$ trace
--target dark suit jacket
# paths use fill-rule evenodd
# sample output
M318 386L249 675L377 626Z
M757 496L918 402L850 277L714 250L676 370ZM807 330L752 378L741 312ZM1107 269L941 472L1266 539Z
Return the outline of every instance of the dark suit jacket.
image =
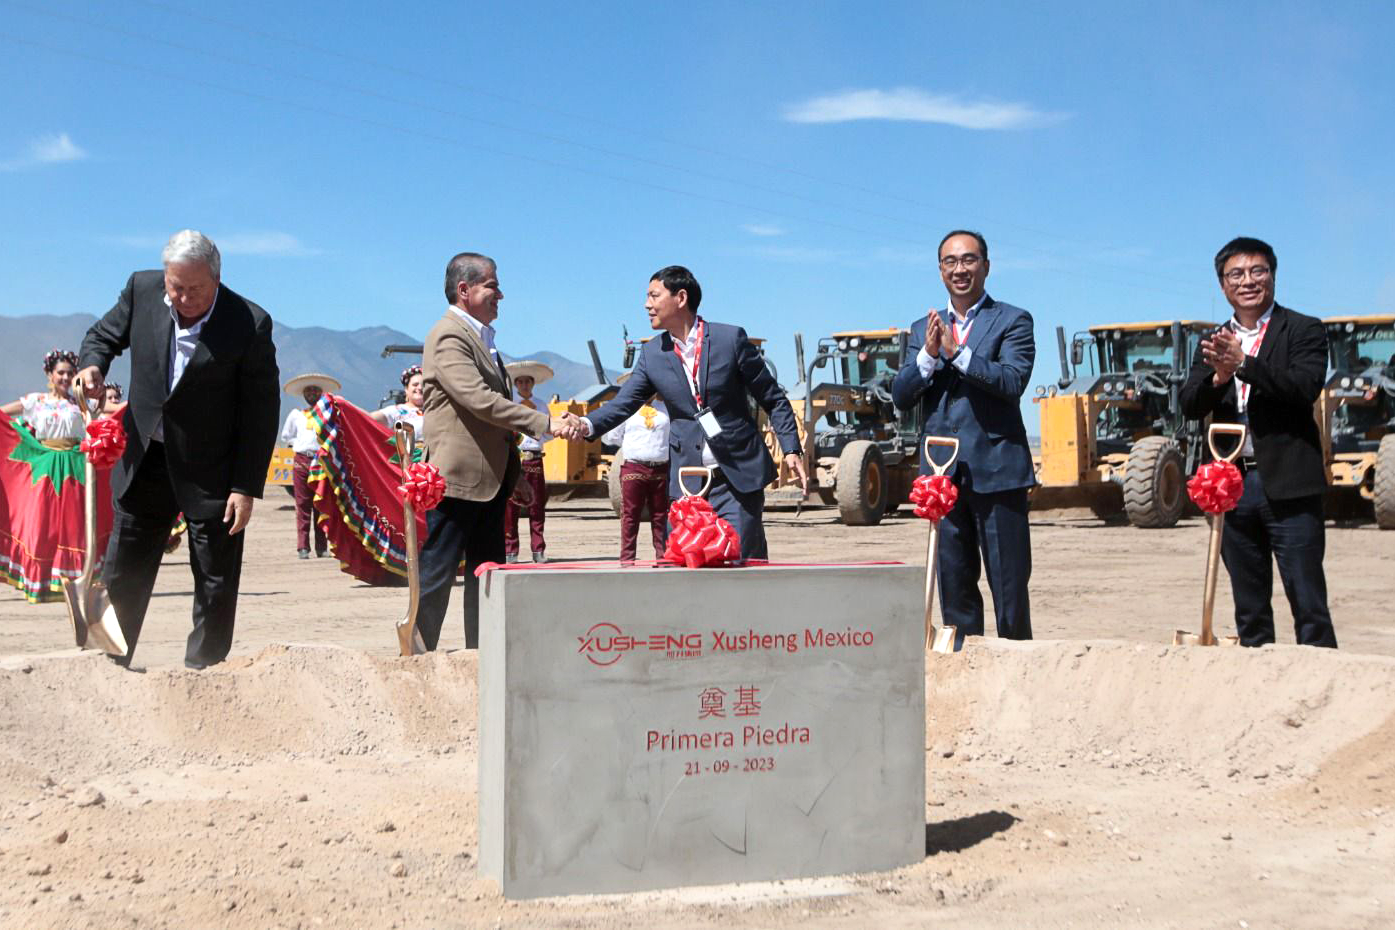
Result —
M1180 395L1183 412L1189 418L1200 420L1211 414L1217 422L1238 422L1236 378L1251 384L1247 412L1256 463L1268 498L1279 500L1322 494L1326 490L1327 476L1319 430L1312 409L1325 383L1328 353L1326 331L1320 320L1276 305L1257 355L1246 360L1243 371L1218 388L1213 382L1214 369L1204 361L1199 347Z
M743 328L706 320L699 383L705 405L715 413L723 433L708 443L730 486L743 493L756 492L775 479L776 470L750 409L748 394L766 411L784 454L800 453L796 422L792 408ZM631 375L616 397L588 417L596 437L624 422L656 392L665 402L670 416L670 495L676 499L682 495L677 476L680 467L701 465L704 433L696 418L697 406L668 332L664 332L645 343Z
M80 368L96 364L105 374L112 360L128 348L131 353L131 382L123 421L128 445L111 478L115 497L123 497L145 454L153 431L163 416L164 447L176 498L185 515L193 520L221 517L231 491L261 498L279 421L279 376L272 337L273 321L263 309L221 285L211 314L201 331L196 349L173 392L168 391L173 320L171 308L166 304L163 271L141 271L132 274L114 307L91 327L82 342Z
M908 363L899 371L893 383L893 401L898 408L911 409L923 400L929 410L921 433L960 439L959 458L954 474L959 483L979 493L991 493L1030 487L1035 484L1033 464L1019 404L1034 365L1035 349L1033 321L1028 311L986 296L972 324L966 344L973 354L966 373L944 360L930 379L922 377L915 358L925 342L926 318L917 319L911 326ZM921 474L930 473L921 448ZM938 312L949 324L948 310Z

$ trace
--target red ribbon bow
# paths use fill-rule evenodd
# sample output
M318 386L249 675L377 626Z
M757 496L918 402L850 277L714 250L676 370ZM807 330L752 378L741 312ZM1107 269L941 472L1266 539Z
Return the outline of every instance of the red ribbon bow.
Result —
M1187 484L1188 494L1202 511L1212 514L1220 514L1235 508L1243 492L1243 478L1238 468L1230 462L1214 461L1200 467Z
M399 493L419 511L427 511L435 508L444 497L445 483L438 468L431 464L416 462L409 467L403 484L398 487Z
M958 497L958 489L947 475L920 475L913 483L909 499L915 506L915 516L935 521L943 519L954 506Z
M700 497L690 496L674 501L670 508L669 519L672 526L665 553L665 560L692 568L721 565L738 559L740 555L740 543L739 536L729 522L717 516L709 502Z
M122 457L127 443L126 433L119 418L113 417L90 421L86 428L87 438L81 441L79 448L86 455L95 468L102 469L110 468Z

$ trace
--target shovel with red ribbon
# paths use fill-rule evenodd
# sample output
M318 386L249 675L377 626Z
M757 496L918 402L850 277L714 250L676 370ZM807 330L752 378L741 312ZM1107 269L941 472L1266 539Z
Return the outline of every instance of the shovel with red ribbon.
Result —
M1207 567L1203 598L1201 634L1180 630L1174 632L1173 645L1217 645L1218 641L1213 632L1213 614L1225 513L1236 507L1243 492L1243 476L1233 462L1243 448L1248 427L1238 424L1211 424L1206 437L1214 461L1201 466L1187 484L1189 496L1209 517L1210 530ZM1235 447L1226 455L1220 454L1216 444L1217 435L1235 435ZM1233 645L1238 641L1236 637L1227 637L1222 642Z
M414 429L410 423L398 422L394 429L394 439L403 483L398 489L403 498L405 557L409 589L409 602L405 616L396 625L401 656L419 655L427 651L416 625L420 594L416 509L429 510L437 506L444 495L444 480L435 466L413 461Z
M78 578L63 581L63 589L76 644L80 647L92 646L112 656L125 657L128 652L128 646L104 584L94 577L97 554L97 468L110 468L122 457L126 444L126 436L120 418L93 419L80 379L72 387L86 427L87 437L79 444L84 457L84 516L85 548L82 571Z
M915 514L930 522L927 546L925 592L925 614L926 648L941 653L953 653L957 632L957 627L947 626L935 628L933 618L934 599L937 575L939 524L957 502L958 491L947 473L956 462L959 449L959 439L929 436L924 439L925 460L933 474L919 476L913 484L909 500L915 505ZM935 463L930 450L937 446L950 448L951 453L947 461L942 464Z
M691 568L698 568L730 564L740 559L740 537L730 523L717 515L705 497L710 489L715 473L714 469L703 466L686 466L679 469L679 485L684 495L670 506L669 521L672 527L664 554L664 560ZM704 477L704 482L696 492L690 491L685 480L690 477Z

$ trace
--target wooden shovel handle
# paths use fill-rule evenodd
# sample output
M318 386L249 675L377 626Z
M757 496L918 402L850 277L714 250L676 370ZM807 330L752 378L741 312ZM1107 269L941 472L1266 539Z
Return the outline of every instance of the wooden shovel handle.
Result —
M1209 428L1207 434L1207 442L1213 458L1218 461L1231 462L1238 456L1245 443L1246 436L1248 431L1246 425L1240 424L1212 423ZM1233 435L1238 437L1233 450L1228 454L1222 455L1217 448L1216 437L1220 435Z
M924 440L924 454L925 460L930 469L937 475L944 475L956 462L959 450L959 440L955 438L932 436L926 436ZM949 459L942 465L936 463L931 456L931 448L936 446L949 448L952 450Z
M683 466L678 470L679 485L684 497L693 496L705 497L709 490L714 478L715 471L712 467L704 466ZM705 479L700 489L696 492L690 492L685 483L685 478L699 476Z

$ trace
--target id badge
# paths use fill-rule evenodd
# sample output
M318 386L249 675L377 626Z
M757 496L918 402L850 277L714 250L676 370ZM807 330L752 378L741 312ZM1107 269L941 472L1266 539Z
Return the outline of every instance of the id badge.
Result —
M721 435L722 429L713 411L709 408L704 408L697 413L697 420L706 435L709 439L715 438Z

